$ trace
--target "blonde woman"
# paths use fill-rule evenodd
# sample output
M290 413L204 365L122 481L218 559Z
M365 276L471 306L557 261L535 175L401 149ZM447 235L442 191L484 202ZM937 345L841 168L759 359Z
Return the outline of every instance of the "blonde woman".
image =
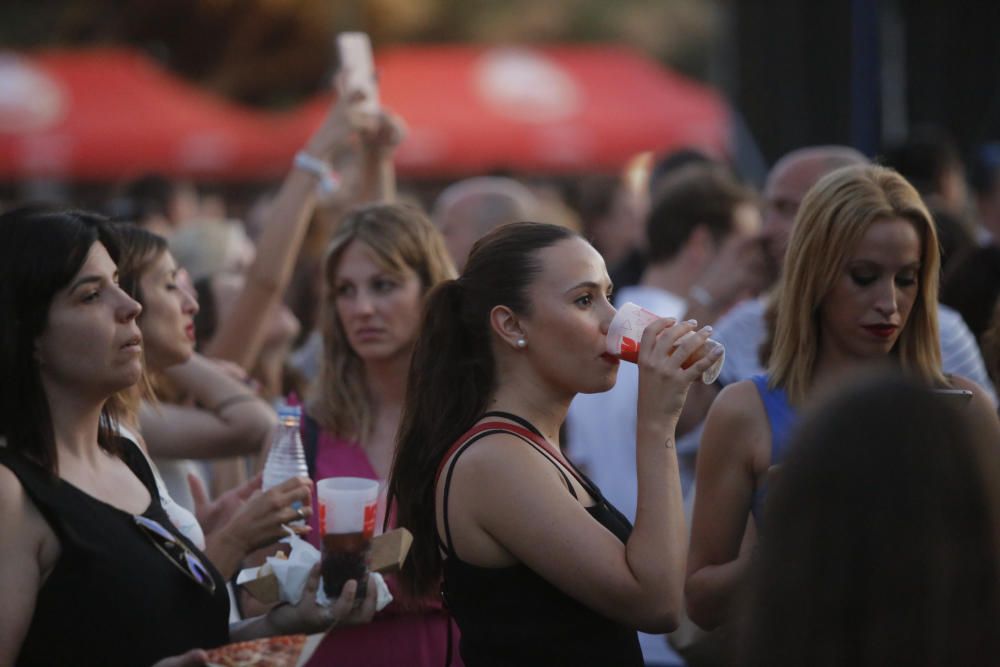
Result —
M973 393L967 411L984 432L1000 431L992 405L982 389L967 379L942 373L937 324L939 248L933 220L914 188L894 171L879 166L852 166L833 172L819 181L805 197L793 230L774 304L776 311L774 340L767 374L729 386L718 396L708 415L697 462L696 491L685 593L689 615L701 627L712 628L724 624L750 559L755 531L766 531L759 521L768 469L782 462L790 433L801 407L857 370L877 364L891 364L929 387L968 389Z
M425 294L431 287L456 275L441 235L426 217L415 208L394 204L374 204L355 209L347 215L330 244L324 266L325 297L321 316L324 352L317 390L308 407L303 433L310 471L315 480L336 476L354 476L386 481L393 461L412 350L417 336ZM313 664L370 665L442 665L448 644L448 618L437 600L404 600L379 613L370 628L352 628L326 638ZM320 533L314 522L313 537Z

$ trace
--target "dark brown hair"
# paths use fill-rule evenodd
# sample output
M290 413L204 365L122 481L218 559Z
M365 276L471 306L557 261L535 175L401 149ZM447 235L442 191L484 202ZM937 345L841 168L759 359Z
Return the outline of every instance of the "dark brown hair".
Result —
M461 277L438 285L427 297L421 330L413 353L396 454L389 482L390 501L397 503L397 524L411 530L415 541L400 576L405 592L416 598L435 593L441 574L435 519L435 473L448 449L482 414L495 388L495 363L491 345L490 311L500 304L519 314L530 314L528 288L542 269L537 252L577 235L564 227L535 223L511 223L488 233L474 246Z
M58 473L58 461L50 406L43 386L35 350L35 342L47 326L49 309L57 293L68 285L81 268L94 244L101 243L116 263L119 255L117 239L106 219L96 214L34 207L11 210L0 217L0 379L0 433L10 449L34 461L51 473ZM105 403L98 436L99 444L107 451L117 453L117 423L123 408L121 395L114 395Z
M737 181L724 166L712 163L696 163L682 167L664 178L654 194L654 203L646 224L649 260L654 263L671 259L680 251L697 227L702 226L706 228L714 241L718 243L732 231L734 211L739 205L756 201L755 194Z

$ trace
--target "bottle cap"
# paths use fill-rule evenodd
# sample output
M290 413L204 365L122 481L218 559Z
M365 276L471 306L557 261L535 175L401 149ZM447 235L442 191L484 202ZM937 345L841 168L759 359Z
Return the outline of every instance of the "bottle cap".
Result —
M301 412L302 414L301 406L297 405L283 405L278 408L278 414L279 420L288 418L301 419Z

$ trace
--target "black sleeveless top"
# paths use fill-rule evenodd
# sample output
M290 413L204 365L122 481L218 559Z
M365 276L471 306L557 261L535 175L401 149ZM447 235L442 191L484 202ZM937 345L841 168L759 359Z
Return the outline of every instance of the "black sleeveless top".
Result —
M205 556L175 529L161 506L152 471L136 444L121 438L122 459L148 489L152 500L143 516L156 521L184 543L202 560L215 581L215 593L210 593L182 571L138 528L132 515L95 498L4 447L0 447L0 463L11 470L57 536L62 551L52 571L38 591L34 613L16 665L20 667L66 666L83 667L146 667L167 656L181 654L193 648L212 648L228 642L229 601L224 581Z
M541 434L528 422L507 413L487 413L521 423L527 430L496 422L494 427L462 441L445 472L443 519L446 536L441 545L447 555L443 564L443 596L461 631L460 647L462 659L467 667L532 666L616 667L643 666L643 659L635 631L594 611L561 591L523 564L499 568L481 567L462 561L453 549L447 517L449 489L455 463L464 450L486 435L502 431L518 436L552 462L563 477L570 492L576 497L572 484L544 446ZM625 544L632 531L631 523L607 501L592 482L573 468L575 474L597 502L586 511Z

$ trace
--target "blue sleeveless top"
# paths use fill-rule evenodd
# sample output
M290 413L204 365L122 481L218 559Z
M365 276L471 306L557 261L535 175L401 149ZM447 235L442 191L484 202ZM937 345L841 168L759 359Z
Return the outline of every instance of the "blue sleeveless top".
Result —
M769 379L767 375L761 374L751 378L762 400L771 431L771 453L770 462L772 466L782 463L786 455L788 442L798 417L794 408L790 405L785 390L781 388L771 389L768 383ZM766 485L755 490L753 495L751 511L759 532L762 526L763 510L763 505L767 490Z

